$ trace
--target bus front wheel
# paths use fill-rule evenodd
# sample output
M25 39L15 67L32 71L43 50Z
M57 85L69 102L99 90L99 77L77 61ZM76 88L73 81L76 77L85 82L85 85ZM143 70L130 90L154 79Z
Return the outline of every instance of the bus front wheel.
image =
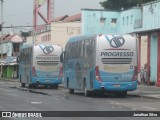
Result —
M21 76L20 74L20 78L21 86L24 87L25 87L25 83L22 83Z
M24 87L25 87L25 83L21 83L21 86Z
M58 85L55 85L54 88L57 89L58 89Z
M74 93L74 89L70 89L69 86L69 79L67 77L67 88L70 94L73 94Z
M69 89L69 93L72 94L74 93L74 89Z
M127 95L127 91L120 91L122 92L117 92L115 93L116 97L126 97Z
M58 87L58 84L54 85L51 85L50 88L53 89L58 89L59 85Z
M86 83L84 81L84 95L87 97L91 95L91 91L88 90L86 86Z
M31 84L29 84L29 89L33 88L33 85Z

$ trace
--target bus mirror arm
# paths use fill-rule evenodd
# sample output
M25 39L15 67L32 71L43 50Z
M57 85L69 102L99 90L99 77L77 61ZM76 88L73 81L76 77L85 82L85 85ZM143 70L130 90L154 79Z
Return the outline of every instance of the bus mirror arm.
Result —
M64 61L64 57L66 52L64 51L60 56L60 62L62 63Z
M16 60L17 62L18 64L19 62L20 56L18 56Z

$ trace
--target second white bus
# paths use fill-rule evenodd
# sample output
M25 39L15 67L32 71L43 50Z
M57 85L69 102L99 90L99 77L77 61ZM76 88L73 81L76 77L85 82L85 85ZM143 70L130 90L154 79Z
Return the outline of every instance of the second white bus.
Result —
M71 37L67 43L65 48L64 71L64 83L65 87L69 89L70 93L73 93L75 89L76 90L83 90L86 96L90 95L90 93L97 92L97 91L104 92L112 92L116 94L118 96L126 96L128 91L136 90L137 88L137 41L136 36L133 36L129 34L123 35L116 35L102 34L100 35L83 35L72 37Z

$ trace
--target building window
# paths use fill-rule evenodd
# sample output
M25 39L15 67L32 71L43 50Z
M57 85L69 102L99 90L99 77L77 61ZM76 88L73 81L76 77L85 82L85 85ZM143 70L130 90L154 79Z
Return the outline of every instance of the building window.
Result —
M45 35L41 37L41 42L44 42L51 41L51 34L47 34L49 35Z
M131 15L131 25L133 20L133 15Z
M51 41L51 34L49 34L48 37L48 41Z
M122 19L123 22L123 25L125 25L125 17L123 17L123 21Z
M19 52L19 50L20 44L18 43L13 43L13 52Z
M112 18L111 21L112 24L116 24L117 22L117 18Z
M102 18L101 16L100 21L100 23L105 23L106 19L107 18Z
M127 17L127 20L126 25L128 25L129 19L128 15Z

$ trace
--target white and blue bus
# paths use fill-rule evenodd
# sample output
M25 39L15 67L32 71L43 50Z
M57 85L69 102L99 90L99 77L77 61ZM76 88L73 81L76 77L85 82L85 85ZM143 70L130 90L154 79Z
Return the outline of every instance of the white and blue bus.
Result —
M20 48L20 54L18 58L19 68L19 79L23 88L26 84L30 87L29 88L35 87L39 85L43 85L52 87L57 89L59 84L63 83L62 82L62 72L63 74L62 68L62 64L60 61L60 56L63 51L62 47L59 45L53 45L36 44L32 44L28 45L25 45Z
M65 47L65 53L63 63L64 61L64 86L69 89L69 93L74 93L74 90L83 90L85 95L85 96L89 96L91 93L96 92L112 92L116 95L125 97L127 95L127 91L137 90L137 41L136 36L130 35L131 34L121 35L105 35L101 34L99 35L83 35L72 37L70 38Z

